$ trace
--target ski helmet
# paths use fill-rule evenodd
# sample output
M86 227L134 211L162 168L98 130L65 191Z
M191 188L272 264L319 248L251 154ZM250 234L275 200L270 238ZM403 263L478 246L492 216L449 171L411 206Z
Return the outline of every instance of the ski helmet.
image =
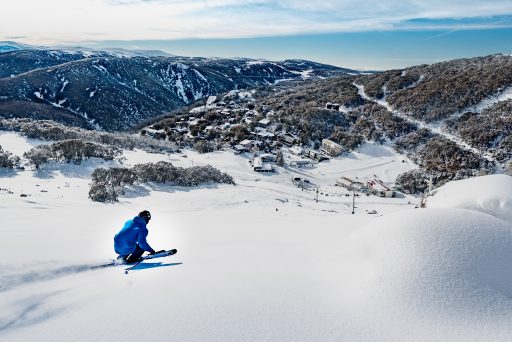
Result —
M141 212L137 215L142 218L147 222L151 219L151 215L149 211L145 210Z

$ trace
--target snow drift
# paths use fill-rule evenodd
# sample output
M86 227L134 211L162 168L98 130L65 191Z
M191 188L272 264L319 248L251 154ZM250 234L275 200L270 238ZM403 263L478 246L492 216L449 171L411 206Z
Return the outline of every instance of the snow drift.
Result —
M427 207L432 208L455 208L470 209L489 214L502 219L512 222L512 177L500 174L472 178L450 182L439 188L434 195L427 200Z
M375 331L375 338L380 341L405 340L421 341L454 340L503 341L508 339L510 325L512 320L512 229L509 223L486 214L475 211L460 209L436 209L402 210L373 221L352 236L346 251L338 261L342 263L343 278L338 285L341 292L341 300L351 314L347 318L354 322L361 322L361 330L366 331L364 340L373 340L366 334L371 333L370 324ZM360 316L354 320L353 314Z

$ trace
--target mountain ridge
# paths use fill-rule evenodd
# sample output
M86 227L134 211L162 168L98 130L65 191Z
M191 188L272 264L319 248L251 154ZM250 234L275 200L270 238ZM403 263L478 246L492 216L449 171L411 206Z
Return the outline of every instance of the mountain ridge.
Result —
M52 118L57 121L70 122L61 116L62 111L75 116L82 127L110 130L121 130L130 128L140 122L189 104L201 98L232 90L271 85L283 81L330 77L338 74L357 73L357 71L301 60L287 60L280 62L246 59L238 59L186 57L119 57L106 52L91 53L80 51L44 50L32 49L7 52L0 54L0 116L9 117ZM15 103L36 103L45 114L17 111Z

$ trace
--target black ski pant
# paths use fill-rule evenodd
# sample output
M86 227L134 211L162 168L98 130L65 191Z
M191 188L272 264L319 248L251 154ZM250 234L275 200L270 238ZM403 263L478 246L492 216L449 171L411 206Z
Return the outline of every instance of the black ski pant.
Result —
M128 263L133 263L138 262L145 250L143 249L142 249L137 243L136 248L130 255L122 257Z

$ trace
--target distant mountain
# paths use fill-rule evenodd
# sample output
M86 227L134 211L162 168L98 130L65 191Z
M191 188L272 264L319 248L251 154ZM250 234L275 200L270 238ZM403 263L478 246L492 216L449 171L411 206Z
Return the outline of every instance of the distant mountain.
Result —
M0 41L0 53L1 53L20 50L32 49L35 47L28 45L14 42L10 41Z
M163 51L157 50L144 50L138 49L130 50L132 49L115 48L97 49L81 47L60 47L54 48L64 52L70 52L68 53L78 52L82 52L86 54L92 54L99 55L106 54L117 57L176 57L175 55L167 53Z
M149 57L120 55L120 51L92 51L77 49L54 50L50 49L33 49L7 52L0 54L0 117L29 117L39 119L50 119L80 126L108 130L118 130L130 128L138 123L186 105L205 97L232 90L271 85L284 80L297 80L333 76L357 71L306 61L291 60L279 62L243 59L168 57L157 56Z
M174 55L158 50L127 49L119 48L93 49L95 48L61 46L54 47L36 46L9 41L0 41L0 54L2 53L21 50L56 50L73 54L74 53L82 52L85 54L96 54L94 55L108 54L120 57L174 57Z

